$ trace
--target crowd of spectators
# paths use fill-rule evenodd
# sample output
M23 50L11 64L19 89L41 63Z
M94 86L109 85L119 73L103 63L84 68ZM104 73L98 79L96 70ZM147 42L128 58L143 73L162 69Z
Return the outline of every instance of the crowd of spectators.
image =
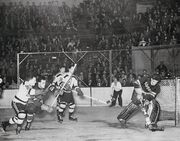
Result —
M40 5L35 5L35 3L30 4L28 1L24 6L21 2L17 3L15 2L13 3L9 3L9 5L4 5L6 4L1 5L0 10L1 19L0 22L0 29L4 29L3 30L12 32L13 31L18 32L23 30L28 31L33 31L37 33L42 32L40 33L51 31L57 31L61 32L72 29L76 30L76 27L74 22L72 18L72 12L69 6L65 5L67 4L63 2L61 6L57 6L51 3L49 3L45 5L41 3L38 4Z
M123 85L130 85L132 64L131 57L131 46L167 45L178 44L178 23L177 23L179 12L180 14L178 3L171 3L158 0L155 6L144 13L135 14L128 13L127 8L130 1L120 0L115 0L111 1L107 0L85 0L77 6L69 7L64 1L61 6L51 3L45 4L41 3L38 5L28 3L24 5L21 3L11 3L8 5L2 4L0 7L0 70L1 75L4 76L4 82L7 82L7 87L15 82L16 82L16 54L20 52L47 52L78 51L88 50L92 51L101 50L123 50L116 53L118 57L114 60L112 70L113 73L118 73L120 79ZM108 86L111 75L109 73L107 60L102 59L98 59L98 61L90 62L91 65L85 66L88 71L88 73L81 71L79 72L79 76L81 85L98 86ZM30 70L38 70L40 72L45 74L50 71L50 75L57 71L57 64L44 65L27 63L26 68L30 73ZM86 28L90 31L94 31L94 38L86 40L82 39L78 29L82 28L77 24L85 19ZM127 25L132 27L135 23L140 29L135 27L132 29L128 29Z
M139 46L137 45L145 46L171 44L177 44L178 41L177 36L177 19L180 14L179 7L178 3L166 1L158 0L156 4L152 9L148 8L146 13L134 14L130 16L125 13L128 6L128 1L121 1L117 0L113 1L105 0L99 0L95 1L86 1L84 4L84 13L86 13L89 18L89 23L93 23L93 26L96 33L99 36L100 40L98 43L99 47L98 49L106 49L106 46L101 47L101 41L107 33L106 32L110 33L115 35L106 40L106 44L109 44L109 48L115 43L110 41L113 40L114 36L119 40L116 41L116 49L121 49L121 46L117 46L120 44L126 46L127 42L131 41L134 46ZM132 23L132 26L136 23L136 27L132 30L128 30L126 26L127 23ZM137 31L137 27L141 27L141 29ZM146 42L143 44L140 42L142 41Z

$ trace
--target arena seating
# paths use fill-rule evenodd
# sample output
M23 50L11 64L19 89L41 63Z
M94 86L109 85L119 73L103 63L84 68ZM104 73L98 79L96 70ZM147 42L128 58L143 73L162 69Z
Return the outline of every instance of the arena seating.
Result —
M17 81L16 78L16 54L20 52L57 52L66 51L70 52L75 51L82 51L86 50L90 51L103 50L120 50L125 49L125 52L119 55L122 56L121 60L131 60L131 46L169 45L178 44L179 41L178 36L178 19L179 13L178 9L179 5L173 0L171 4L169 1L157 0L157 2L151 9L147 9L147 12L143 13L136 13L132 10L128 15L129 1L117 0L109 1L111 0L97 0L93 1L89 0L85 0L77 6L70 7L65 2L60 6L50 5L37 5L28 3L25 5L19 3L1 4L0 9L0 73L3 77L7 87ZM133 73L127 70L133 69L124 62L124 63L113 65L113 69L112 72L117 71L116 73L120 74L121 81L125 80L124 82L124 86L130 85L130 82L125 83L125 82L130 80L129 76ZM107 68L106 67L97 74L103 86L109 86L109 77L111 77L109 73L103 74L103 73ZM104 60L100 60L100 62L90 62L96 70L103 67L106 62ZM40 64L34 64L27 64L27 70L34 70L34 68L40 68ZM88 78L88 74L83 72L84 78ZM56 71L56 63L53 67L52 72ZM93 86L97 86L97 81L95 80ZM49 70L53 65L48 65ZM44 65L42 69L47 69ZM122 76L123 72L126 76ZM128 55L123 56L124 53ZM118 60L114 61L118 63ZM94 72L88 72L92 74Z

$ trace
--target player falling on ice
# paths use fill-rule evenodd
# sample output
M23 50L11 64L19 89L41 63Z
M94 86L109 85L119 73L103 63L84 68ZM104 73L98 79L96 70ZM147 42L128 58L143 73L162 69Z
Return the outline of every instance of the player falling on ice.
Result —
M26 123L25 130L30 130L31 125L34 119L34 115L40 113L42 111L48 111L46 112L51 113L53 110L53 108L45 104L44 103L44 98L47 93L46 89L45 88L46 84L46 80L45 77L41 76L39 76L37 80L37 82L35 86L33 88L31 96L29 99L25 109L27 122Z
M160 111L160 105L156 99L157 96L160 92L160 88L159 84L160 80L160 76L155 74L150 78L148 78L140 80L136 79L136 77L137 76L133 75L134 79L134 89L131 101L123 110L118 116L117 118L123 126L124 126L129 119L137 112L139 108L143 111L145 118L145 127L152 131L163 131L164 129L160 127L157 126L157 122L159 121Z
M12 125L17 124L16 133L17 134L19 134L22 128L22 125L26 117L26 113L25 111L28 100L30 98L30 94L33 86L35 85L36 81L36 77L29 75L27 75L23 83L20 84L19 89L17 93L13 99L11 105L12 103L12 108L13 108L15 112L15 116L14 116L7 121L2 122L1 126L3 131L5 132L7 127L8 126Z
M70 65L68 69L69 69L68 72L64 73L61 77L61 82L59 84L57 83L53 86L52 84L52 88L49 89L59 89L58 94L59 95L57 99L57 112L58 120L61 124L63 122L63 118L65 113L64 113L67 106L68 106L69 110L69 120L73 121L77 121L77 119L78 118L74 117L75 105L76 107L73 95L73 90L75 90L80 97L83 97L83 93L79 87L78 86L78 82L75 76L71 74L75 73L74 72L75 66L71 65Z

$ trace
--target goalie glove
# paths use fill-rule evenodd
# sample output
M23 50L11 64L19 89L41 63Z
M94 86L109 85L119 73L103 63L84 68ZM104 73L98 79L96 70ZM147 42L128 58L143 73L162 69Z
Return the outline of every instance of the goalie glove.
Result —
M143 93L142 95L144 100L146 100L150 101L156 98L152 95L148 93Z

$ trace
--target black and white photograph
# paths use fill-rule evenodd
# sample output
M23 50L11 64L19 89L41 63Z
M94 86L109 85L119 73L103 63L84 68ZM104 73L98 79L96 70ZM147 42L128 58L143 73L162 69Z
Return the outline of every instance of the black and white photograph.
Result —
M0 141L179 141L180 137L180 0L0 0Z

